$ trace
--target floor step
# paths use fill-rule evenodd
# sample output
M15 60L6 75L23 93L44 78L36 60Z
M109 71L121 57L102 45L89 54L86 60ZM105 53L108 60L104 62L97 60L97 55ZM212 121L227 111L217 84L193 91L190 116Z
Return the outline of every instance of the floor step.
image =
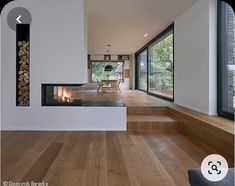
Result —
M127 127L128 131L148 131L167 130L176 130L179 128L178 124L174 118L170 116L166 115L128 115L127 118Z
M164 106L152 107L145 107L147 106L141 107L142 106L135 107L135 106L133 107L127 107L127 115L167 115L168 111L168 108Z

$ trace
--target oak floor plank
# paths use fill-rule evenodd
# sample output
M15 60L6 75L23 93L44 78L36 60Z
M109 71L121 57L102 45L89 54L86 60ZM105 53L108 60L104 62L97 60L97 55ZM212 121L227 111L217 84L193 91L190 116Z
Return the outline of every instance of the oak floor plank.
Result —
M136 147L137 152L141 155L142 155L139 160L141 162L142 168L140 169L141 171L145 170L146 172L143 173L144 176L148 176L150 178L145 180L150 180L153 182L148 184L151 185L166 185L164 186L173 185L171 186L176 185L175 183L164 167L159 159L154 153L150 147L145 140L143 136L132 136L131 138Z
M53 137L54 136L49 133L45 133L47 132L40 134L41 137L40 137L35 145L27 151L24 156L20 159L16 163L12 169L10 175L12 175L12 177L8 179L12 180L17 181L22 179L23 177L30 169L36 162L40 157L46 148L47 148L51 141Z
M199 164L195 161L184 151L172 141L170 135L176 135L173 133L169 133L168 131L168 135L163 135L160 133L154 134L156 135L145 136L145 139L155 154L159 159L167 171L175 181L177 185L188 185L188 178L183 176L186 175L189 168L195 168L200 167L200 164ZM158 137L153 137L158 134Z
M200 164L207 155L216 153L216 151L209 147L197 141L193 140L189 136L182 134L184 133L177 134L179 133L175 133L175 135L171 135L170 137L173 142L177 145L185 152L195 161L199 164Z
M10 141L14 141L18 137L20 136L20 133L16 133L15 131L1 131L1 148L5 148L5 146L10 144ZM6 142L8 143L5 143Z
M175 131L141 132L135 132L130 132L11 132L3 135L4 139L3 143L5 151L1 151L3 165L1 171L1 180L7 180L12 179L15 181L27 180L32 181L46 181L51 186L148 186L164 185L171 186L177 185L181 186L188 185L187 170L192 168L199 167L202 159L208 154L217 152L213 149L210 149L205 145L186 135ZM12 140L11 136L17 136Z
M58 184L54 182L52 182L48 185L53 186L58 186L56 185L63 186L86 186L86 181L85 183L87 172L86 174L86 170L78 169L75 170L67 170L66 173L61 174L59 175L63 177L63 183Z
M126 167L123 155L121 148L121 146L119 142L118 137L114 132L110 132L112 133L107 133L106 139L107 151L107 169L108 181L108 185L121 186L130 186L131 184L128 176Z
M2 161L1 164L1 169L5 171L2 171L2 176L7 180L9 180L11 177L11 170L13 170L15 165L28 151L31 148L37 143L38 139L37 133L39 135L41 134L38 132L33 135L29 132L19 132L19 134L18 136L16 131L16 133L17 137L13 140L15 141L10 140L9 144L7 144L3 142L3 146L1 150L1 159L5 161Z
M85 185L89 186L98 185L102 186L106 186L108 185L107 180L107 167L106 148L106 134L105 132L101 132L97 133L97 132L93 134L92 144L91 146L89 155L86 160L86 168L85 166L86 174L86 183Z
M72 142L68 142L68 139L70 135L64 135L67 137L64 141L63 139L63 146L58 154L55 160L45 175L43 180L47 181L49 185L65 185L66 183L66 179L68 179L68 173L71 168L71 164L73 164L74 158L73 160L74 155L76 152L76 148L77 144ZM57 136L55 140L58 141L58 140ZM60 142L62 141L60 137Z
M146 170L142 164L142 155L138 153L136 147L131 139L130 135L120 134L119 137L120 142L124 158L124 160L126 164L127 170L131 184L133 186L150 185L150 186L154 184L148 173L144 174L146 171Z
M63 143L51 143L33 166L22 179L21 181L25 181L32 180L38 182L42 181L48 170L55 159L57 155L61 149L63 145Z

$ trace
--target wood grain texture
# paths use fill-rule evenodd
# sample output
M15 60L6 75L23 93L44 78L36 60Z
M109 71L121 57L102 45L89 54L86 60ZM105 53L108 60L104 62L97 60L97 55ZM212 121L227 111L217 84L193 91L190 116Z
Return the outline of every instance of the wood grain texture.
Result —
M198 120L205 121L209 124L222 130L224 130L232 134L234 134L234 125L233 121L228 120L222 117L216 116L210 116L191 110L192 109L182 107L174 104L174 103L163 100L156 97L152 96L149 95L144 92L135 90L123 90L122 93L115 94L111 93L97 94L96 90L86 90L86 96L85 100L102 101L112 101L123 102L128 108L128 115L135 115L142 114L142 112L146 116L149 111L149 115L160 115L169 114L169 112L173 110L188 115L188 117L194 118ZM161 111L162 112L158 113L160 109Z
M24 181L33 180L37 182L43 181L42 180L50 167L51 167L51 165L55 159L57 155L61 149L63 145L62 143L51 143L46 149L45 151L35 163L32 167L26 174L22 179L21 181Z
M130 115L167 115L169 114L178 116L178 120L179 122L182 115L192 121L191 124L195 121L202 121L202 123L206 123L208 126L212 126L212 131L214 128L218 128L228 133L232 134L228 140L233 142L234 134L234 122L218 116L210 116L194 111L193 110L176 105L173 103L157 98L149 95L144 92L135 90L123 90L122 93L115 94L111 93L97 94L95 89L93 92L92 90L87 90L85 100L102 101L112 101L123 102L127 107L127 114Z
M134 106L141 107L166 107L167 105L171 105L173 103L154 97L149 95L144 92L140 91L132 90L122 90L122 92L114 93L106 92L101 94L97 94L96 90L86 90L85 93L85 101L113 101L122 102L128 107L136 107Z
M147 131L145 132L150 131L164 131L173 130L177 131L178 129L178 127L177 123L173 122L151 122L145 123L139 122L141 123L135 122L128 122L127 130L130 131Z
M166 115L128 115L127 118L127 130L130 131L150 131L167 130L165 131L172 130L178 130L178 122L171 117Z
M224 156L228 161L230 166L234 166L234 123L221 117L208 116L173 104L148 95L139 91L124 91L120 94L97 94L93 90L87 95L87 99L92 99L96 101L108 100L113 101L122 101L128 106L128 122L133 122L136 126L128 132L22 132L7 131L1 132L1 141L2 145L1 154L2 159L1 170L2 175L1 180L11 180L18 181L28 179L44 180L48 182L50 186L94 186L98 185L103 186L121 186L125 185L136 186L175 185L188 185L187 170L191 168L199 167L203 158L212 153L218 153ZM181 131L169 131L172 125ZM141 132L141 130L148 130L152 132ZM159 129L166 129L168 130L151 131Z
M177 121L170 116L166 115L130 115L128 116L127 117L127 121L130 122L146 122L144 123L153 122L175 122Z
M183 134L176 132L166 132L161 131L157 132L39 132L12 132L8 134L3 134L4 142L2 142L3 151L2 152L2 162L6 165L2 167L2 181L14 179L14 181L26 180L33 181L42 180L48 182L50 186L94 186L98 185L103 186L148 186L165 185L169 186L178 185L182 186L188 185L187 178L187 170L191 168L199 167L202 160L206 155L216 151L207 147ZM18 154L14 159L14 163L11 162L12 158L8 158L12 153ZM20 146L20 148L11 149L14 143L14 147ZM22 164L27 162L26 169ZM32 140L24 140L29 137ZM25 141L23 146L21 141ZM13 139L11 141L10 135Z
M175 115L175 116L179 118L179 117L183 116L193 121L198 121L205 124L209 125L212 127L220 129L226 132L234 135L234 122L228 119L218 116L209 116L187 108L173 104L171 105L169 105L168 108L169 114Z
M165 106L155 106L157 107L150 106L152 107L146 106L131 106L127 107L127 115L164 115L168 114L168 108Z
M189 109L177 106L173 106L169 108L169 114L174 116L180 124L180 128L182 132L199 141L213 148L228 160L230 165L234 165L234 123L231 121L220 117L212 116L214 117L209 116L193 111Z

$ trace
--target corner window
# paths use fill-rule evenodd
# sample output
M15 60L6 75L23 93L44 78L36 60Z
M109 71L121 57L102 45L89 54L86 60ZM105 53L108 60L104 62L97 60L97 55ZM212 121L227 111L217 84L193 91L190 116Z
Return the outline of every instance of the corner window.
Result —
M234 119L234 115L235 97L234 95L235 91L235 62L235 19L234 12L230 5L223 1L219 1L218 8L218 63L217 67L218 71L218 109L218 115L223 116L230 119Z
M136 53L136 89L147 91L147 93L170 101L174 101L174 25L172 24L144 47L140 51Z

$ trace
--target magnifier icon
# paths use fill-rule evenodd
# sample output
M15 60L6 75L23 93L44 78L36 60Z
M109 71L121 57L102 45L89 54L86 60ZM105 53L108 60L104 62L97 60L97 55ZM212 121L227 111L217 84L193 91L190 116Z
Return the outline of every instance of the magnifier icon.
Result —
M215 171L218 171L217 165L212 165L211 169Z

